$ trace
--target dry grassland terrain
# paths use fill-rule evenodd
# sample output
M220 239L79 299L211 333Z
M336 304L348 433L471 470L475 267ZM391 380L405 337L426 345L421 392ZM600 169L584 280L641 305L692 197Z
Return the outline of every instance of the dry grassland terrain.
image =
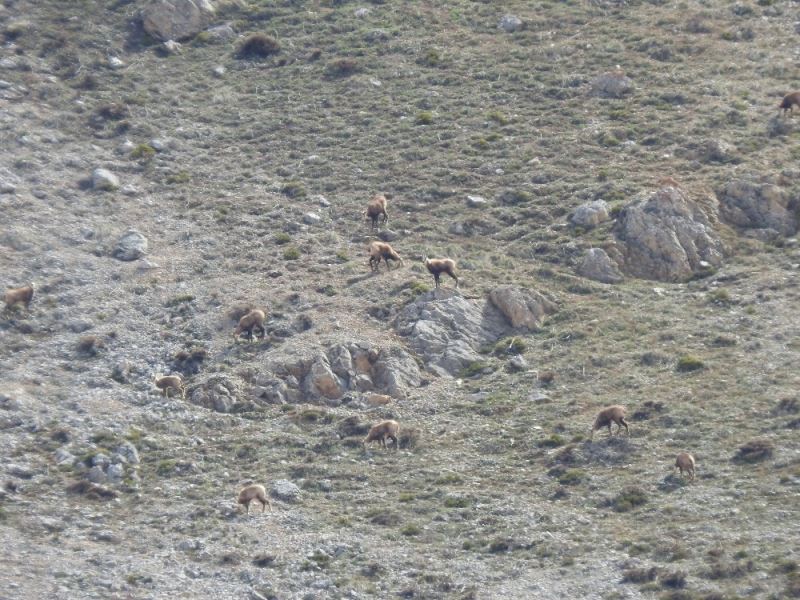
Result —
M142 20L151 3L128 0L2 0L0 15L0 291L34 282L34 300L0 314L0 599L649 598L681 600L800 597L800 330L799 303L800 117L777 109L784 95L799 88L799 3L788 0L505 0L243 0L214 2L198 30L166 45ZM630 436L590 431L598 410L617 403L626 406ZM360 443L371 425L389 418L401 423L399 448ZM374 238L390 242L405 262L370 271L366 246ZM239 318L254 307L268 312L264 339L232 336ZM250 482L266 486L274 511L236 506L237 491ZM445 275L437 291L422 256L455 258L461 286ZM373 231L363 214L369 198L385 193L390 220ZM152 382L160 374L181 374L187 394L162 395ZM673 472L675 455L691 451L698 465L694 481Z

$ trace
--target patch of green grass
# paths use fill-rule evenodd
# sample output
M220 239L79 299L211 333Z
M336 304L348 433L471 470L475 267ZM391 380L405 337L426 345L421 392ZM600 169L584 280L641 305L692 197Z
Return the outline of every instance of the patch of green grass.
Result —
M527 345L524 339L520 337L508 337L500 340L494 345L493 352L496 355L516 355L523 354L527 349Z
M186 171L178 171L180 172L170 174L166 177L165 182L170 185L188 183L191 179L190 174Z
M307 196L307 192L305 186L301 182L295 181L289 181L282 186L281 191L282 193L292 199L303 198Z
M625 488L611 500L611 506L615 512L628 512L648 502L648 498L647 493L642 489L634 486L630 486Z
M566 442L565 438L557 434L552 434L547 438L537 441L536 444L538 447L545 448L554 448L558 447L563 446Z
M419 125L428 125L432 124L434 120L434 116L432 112L428 111L421 111L416 115L415 122Z
M156 153L155 149L147 143L143 143L138 145L131 151L130 156L131 158L139 160L150 160Z
M444 499L443 505L447 508L465 508L471 505L470 499L464 496L452 495L447 495Z
M290 242L292 238L288 233L284 232L279 232L273 237L274 242L278 245L282 245Z
M181 294L169 300L165 303L165 307L174 307L184 303L192 302L196 298L190 294Z
M401 534L408 537L420 535L422 531L421 527L417 525L412 523L413 524L408 524L401 528L400 531Z
M691 372L701 370L705 368L705 363L699 358L689 355L684 355L679 358L676 365L676 370L679 372Z
M292 246L284 250L283 255L284 260L295 260L299 259L301 255L300 250L296 247Z
M483 361L475 361L468 365L459 372L459 377L462 378L478 377L496 370L493 366Z
M175 470L177 462L176 460L169 459L165 459L160 461L156 464L156 473L161 476L167 476L173 474Z

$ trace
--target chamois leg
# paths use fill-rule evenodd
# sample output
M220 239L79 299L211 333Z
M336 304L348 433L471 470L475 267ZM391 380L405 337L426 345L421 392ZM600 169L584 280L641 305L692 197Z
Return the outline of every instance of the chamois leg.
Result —
M622 426L624 426L626 430L626 435L630 436L629 435L629 432L628 425L625 420L624 418L620 418L621 426L618 426L619 430L621 431Z
M398 450L399 448L399 444L397 436L392 435L387 436L392 440L394 444L395 450Z
M435 288L439 289L440 279L440 274L436 273L438 274L434 274L435 280Z
M452 273L448 273L455 281L456 283L455 288L458 289L459 285L459 281L457 276L456 275Z

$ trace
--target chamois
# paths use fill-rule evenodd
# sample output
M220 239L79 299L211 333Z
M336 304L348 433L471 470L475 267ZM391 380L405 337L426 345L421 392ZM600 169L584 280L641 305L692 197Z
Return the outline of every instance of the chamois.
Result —
M625 415L626 409L620 405L614 405L603 409L599 412L593 425L590 440L593 439L594 432L599 429L607 426L609 431L609 435L613 435L611 428L612 423L616 423L618 427L617 434L619 434L624 425L627 434L629 435L628 423L625 420Z
M787 112L793 113L793 108L796 104L796 106L800 107L800 91L796 91L786 95L783 99L781 103L778 108L783 110L783 116L785 116Z
M265 512L266 507L268 504L270 508L270 512L272 512L272 506L265 489L264 486L257 484L249 485L240 490L238 496L237 503L245 506L246 510L246 514L249 514L249 507L252 500L258 500L262 505L262 513Z
M398 422L393 420L386 420L371 427L367 435L362 442L365 448L367 443L373 441L378 441L383 448L387 448L386 441L386 437L394 441L395 449L399 449L398 435L400 426Z
M156 387L160 389L165 397L169 398L169 390L173 389L177 391L181 394L182 399L185 399L185 389L182 378L178 375L171 375L167 376L157 376L154 382Z
M387 203L385 196L379 194L372 197L368 203L365 213L365 217L371 219L371 230L374 230L377 224L378 219L381 215L383 216L382 223L385 224L388 220L388 214L386 209Z
M455 261L449 258L437 259L431 259L424 255L423 262L427 269L435 277L435 287L439 289L441 273L446 273L455 280L456 284L455 286L457 290L459 286L459 281L456 272L456 265Z
M244 332L249 340L252 340L254 330L260 330L258 337L264 339L266 332L264 325L266 318L266 313L262 310L258 309L254 309L249 312L240 318L237 326L234 331L233 335L235 341Z
M34 295L34 286L32 283L25 286L7 290L4 296L5 309L9 310L17 304L22 303L27 311Z
M382 258L386 263L388 271L390 268L389 259L399 261L402 266L404 264L403 260L391 246L387 243L376 241L372 241L367 248L370 256L369 263L372 271L377 271Z
M695 460L693 456L686 452L682 452L677 455L674 468L679 470L682 477L685 470L689 475L689 479L693 480L695 476Z

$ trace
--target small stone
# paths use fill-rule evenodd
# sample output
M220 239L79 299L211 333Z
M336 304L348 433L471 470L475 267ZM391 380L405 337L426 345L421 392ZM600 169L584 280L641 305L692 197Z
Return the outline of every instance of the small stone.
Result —
M312 212L304 214L303 219L304 223L311 225L318 225L321 221L321 217L319 214Z
M102 468L98 465L91 467L87 475L87 478L90 482L95 483L102 483L106 481L107 477L105 473Z
M271 495L283 501L293 503L298 501L302 490L295 484L287 480L278 480L273 483L271 490Z
M110 458L106 454L102 453L97 453L92 457L91 461L92 465L96 466L100 466L104 468L110 464Z
M15 464L11 464L7 466L7 472L11 475L23 479L30 479L33 477L34 473L30 468L25 466Z
M113 257L123 261L130 261L135 260L145 255L148 249L148 243L147 238L136 230L128 230L118 241L113 253Z
M479 208L486 207L488 203L486 199L480 196L474 196L468 195L466 199L467 206L471 208Z
M529 367L527 361L521 356L517 355L512 358L508 363L507 367L509 371L514 372L526 371Z
M234 38L236 34L233 28L230 23L223 24L213 27L206 29L207 33L216 39L222 41L228 40Z
M115 56L110 56L108 60L109 67L116 70L121 68L125 66L125 63L119 58Z
M112 464L108 467L107 471L107 475L110 479L115 480L121 480L125 473L124 466L118 463L116 464Z
M324 196L320 195L317 198L317 199L321 207L327 208L331 206L331 203Z
M128 184L124 186L123 186L120 191L125 195L127 196L131 196L135 195L139 193L138 189L133 185L132 184Z
M9 182L4 181L0 181L0 193L7 194L11 194L15 193L17 189L15 185Z
M139 456L138 451L134 445L130 442L125 441L115 451L124 458L130 464L139 464L140 460Z
M65 464L73 464L76 457L68 451L62 448L58 448L54 454L55 462L60 465Z
M134 150L135 145L130 139L126 139L118 145L116 151L120 154L127 154Z
M222 78L226 73L227 72L225 67L221 65L216 65L212 70L212 74L218 78Z
M119 186L119 179L112 173L108 170L103 168L96 168L92 174L92 184L94 189L105 190L116 190Z
M353 13L355 17L359 18L363 18L369 15L371 11L370 10L369 8L363 7L362 8L356 9Z
M170 142L169 140L162 138L154 138L149 141L149 145L158 152L163 152L167 150L169 146Z
M515 32L521 29L523 25L522 20L515 15L507 14L502 17L498 25L499 28L509 33Z
M180 53L182 49L182 44L179 43L173 40L168 40L162 43L162 47L165 53L169 55L172 55Z
M391 242L399 239L400 235L399 233L393 230L387 228L380 231L378 237L383 241L387 242Z

